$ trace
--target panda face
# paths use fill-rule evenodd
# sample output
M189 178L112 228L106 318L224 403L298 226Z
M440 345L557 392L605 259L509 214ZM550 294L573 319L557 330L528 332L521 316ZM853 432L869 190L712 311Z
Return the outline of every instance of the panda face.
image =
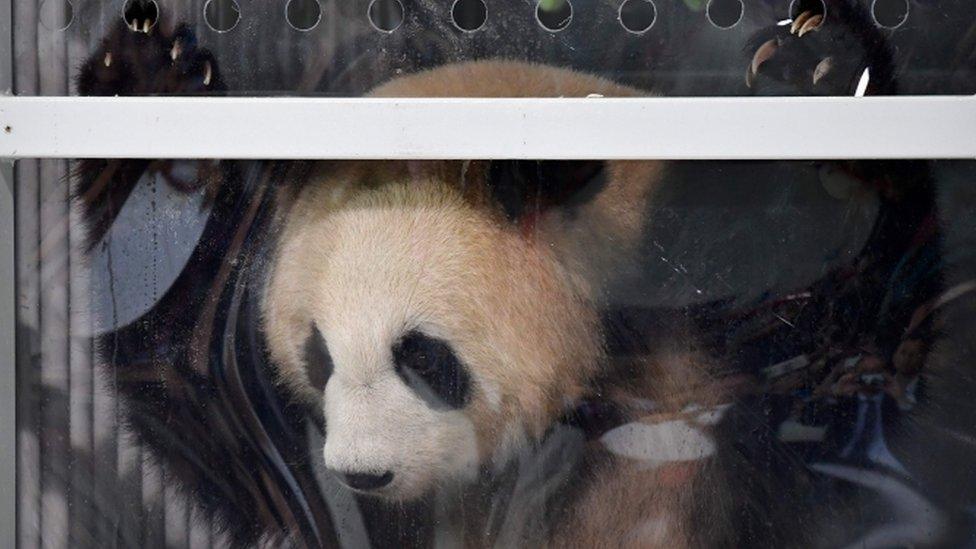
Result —
M447 341L427 335L420 328L404 326L369 338L382 344L365 348L353 339L357 336L338 330L335 344L338 368L325 384L323 402L327 431L324 453L326 467L352 489L395 499L413 499L440 481L473 479L479 462L477 428L464 411L471 398L472 384L466 369Z
M323 410L326 425L325 464L339 479L358 491L396 500L411 500L439 487L472 481L489 462L504 460L517 445L538 436L580 393L599 361L601 347L596 315L545 246L535 244L508 227L491 211L467 202L450 182L413 177L407 181L370 188L342 181L361 181L367 175L351 170L308 184L289 207L263 298L263 320L271 357L283 381L300 397ZM398 173L384 175L396 182Z

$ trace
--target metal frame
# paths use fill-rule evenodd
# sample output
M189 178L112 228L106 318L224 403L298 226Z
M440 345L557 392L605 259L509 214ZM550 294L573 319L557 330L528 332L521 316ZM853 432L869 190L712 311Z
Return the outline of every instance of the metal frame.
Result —
M924 97L688 98L410 98L0 97L0 158L67 158L90 157L140 158L420 159L439 158L666 159L737 159L976 158L976 96L930 96Z
M0 547L16 547L16 503L17 499L16 478L17 463L16 440L16 364L15 357L16 313L15 274L14 196L13 163L0 160ZM0 97L10 95L13 88L12 0L0 0Z
M12 162L0 161L0 547L16 547L16 394L15 325L16 316L15 281L14 190Z

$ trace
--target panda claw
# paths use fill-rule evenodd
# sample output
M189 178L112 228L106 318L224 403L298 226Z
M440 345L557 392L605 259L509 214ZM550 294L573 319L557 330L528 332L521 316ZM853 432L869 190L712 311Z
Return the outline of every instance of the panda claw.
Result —
M137 32L139 31L138 23L137 19L133 19L129 27L132 31Z
M804 24L809 18L813 16L813 11L804 11L795 18L790 28L790 34L796 34L797 32Z
M110 52L106 52L103 61L105 67L110 67L112 63L112 53Z
M142 30L145 34L149 34L151 28L150 21L151 20L148 19L144 20Z
M815 15L807 20L803 25L798 32L797 37L802 37L806 34L818 30L820 26L823 21L823 15Z
M208 87L212 79L212 67L210 62L206 60L204 67L204 73L203 84Z
M778 47L778 43L775 38L767 41L758 48L752 59L750 66L747 71L746 78L746 82L747 86L752 87L756 75L761 65L774 56Z
M813 71L812 82L815 85L833 69L833 57L826 57L819 62Z
M174 41L174 42L172 47L170 51L170 58L174 63L182 53L182 46L179 39Z

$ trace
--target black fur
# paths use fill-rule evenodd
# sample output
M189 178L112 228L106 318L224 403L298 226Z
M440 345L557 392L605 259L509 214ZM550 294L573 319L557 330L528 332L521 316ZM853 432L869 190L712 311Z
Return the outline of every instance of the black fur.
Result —
M392 348L393 359L396 373L411 389L434 409L439 410L459 409L464 407L470 399L471 381L466 368L458 358L447 342L429 336L417 331L411 331L403 336Z
M843 0L828 1L824 5L818 0L799 0L794 7L793 19L804 11L824 17L823 23L816 30L800 36L791 33L789 25L767 27L753 36L746 48L750 55L766 42L772 40L776 45L774 54L760 66L752 90L760 95L852 95L861 76L867 68L871 74L866 91L867 95L893 95L898 93L894 70L894 54L883 30L874 25L868 4ZM829 58L832 68L815 82L814 73L819 64Z
M604 162L597 161L530 161L512 160L491 162L488 180L493 197L502 208L509 220L513 222L558 206L571 211L576 204L584 204L597 195L605 186Z
M310 334L306 342L304 355L307 374L311 385L319 391L323 391L325 386L333 371L334 366L325 339L319 330L317 326L313 326Z

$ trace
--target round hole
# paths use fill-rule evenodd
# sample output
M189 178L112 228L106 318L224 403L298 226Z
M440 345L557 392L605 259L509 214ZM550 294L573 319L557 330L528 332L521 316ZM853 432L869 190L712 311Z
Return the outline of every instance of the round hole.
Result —
M744 6L741 0L710 0L706 6L706 16L709 22L714 26L721 29L729 29L737 25L742 18L744 11Z
M872 6L872 14L875 21L879 26L890 29L896 29L905 23L909 14L909 4L908 0L874 0Z
M650 0L626 0L621 5L618 14L618 20L625 30L634 34L642 34L651 29L656 21L657 11L655 4Z
M371 24L376 30L387 33L395 31L402 23L404 19L404 8L400 0L372 0L368 8L368 17Z
M42 0L38 8L41 25L46 29L50 31L64 31L69 27L73 20L74 12L72 3L68 0Z
M316 27L321 20L322 12L321 6L317 0L288 0L285 9L286 21L293 29L304 32L310 31Z
M455 0L451 10L453 23L459 29L465 32L474 32L479 30L483 27L487 20L487 6L483 0Z
M805 12L811 12L811 15L817 15L826 16L826 6L823 0L792 0L790 4L789 13L789 19L795 19L801 14Z
M204 6L204 14L206 23L213 31L221 33L229 31L236 27L241 17L240 9L236 0L207 0Z
M123 6L123 20L130 29L137 32L144 32L148 33L156 24L159 18L159 9L155 0L127 0Z
M573 9L569 0L540 0L536 7L536 17L538 22L542 27L551 32L558 32L567 28L571 23L573 15Z

